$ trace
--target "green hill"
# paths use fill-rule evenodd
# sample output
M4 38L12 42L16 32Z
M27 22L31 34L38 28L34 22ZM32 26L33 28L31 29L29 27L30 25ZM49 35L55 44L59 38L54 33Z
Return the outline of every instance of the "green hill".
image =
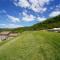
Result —
M56 28L60 27L60 15L52 18L49 18L46 20L42 22L40 22L36 24L34 24L34 25L29 27L25 27L17 28L12 30L13 32L17 32L30 31L38 30L45 29L49 29Z
M49 32L45 31L25 31L27 32L23 32L21 35L14 39L8 42L6 42L6 43L1 45L0 48L0 60L60 60L60 33Z
M5 31L3 30L7 31L18 32L22 32L19 36L11 40L7 40L3 42L0 42L0 60L60 60L60 33L50 32L48 32L44 30L40 31L42 29L48 29L53 28L60 27L60 15L52 18L50 18L42 22L36 24L30 27L24 27L13 29L3 29L0 31ZM23 32L24 31L26 32Z
M60 27L60 15L52 18L50 18L40 23L33 25L32 28L34 28L36 30L43 29L47 29L56 28Z
M8 29L10 28L4 29L5 28L1 29L0 27L0 31L8 31L17 32L30 31L38 30L45 29L57 28L60 27L60 15L57 16L52 18L48 18L48 19L42 22L40 22L36 24L32 25L34 26L26 27L21 27L13 29Z

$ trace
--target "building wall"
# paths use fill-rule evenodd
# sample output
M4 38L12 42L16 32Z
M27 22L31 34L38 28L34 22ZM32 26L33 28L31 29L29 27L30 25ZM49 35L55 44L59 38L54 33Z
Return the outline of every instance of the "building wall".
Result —
M0 35L0 40L3 40L7 38L9 36Z

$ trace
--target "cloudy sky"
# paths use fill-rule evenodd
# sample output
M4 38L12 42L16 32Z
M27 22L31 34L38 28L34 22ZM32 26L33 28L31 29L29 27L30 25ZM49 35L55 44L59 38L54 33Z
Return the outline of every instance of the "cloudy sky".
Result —
M36 23L43 21L48 18L56 16L60 14L60 0L0 0L0 28L14 28L19 27L30 26Z

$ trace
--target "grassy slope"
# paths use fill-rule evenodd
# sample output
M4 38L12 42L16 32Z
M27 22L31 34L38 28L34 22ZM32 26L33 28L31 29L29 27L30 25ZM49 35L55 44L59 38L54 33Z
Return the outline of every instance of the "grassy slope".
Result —
M60 60L60 33L49 32L43 31L45 32L39 31L35 31L31 32L33 31L29 31L27 32L21 33L23 34L17 37L17 38L10 41L0 46L0 60Z

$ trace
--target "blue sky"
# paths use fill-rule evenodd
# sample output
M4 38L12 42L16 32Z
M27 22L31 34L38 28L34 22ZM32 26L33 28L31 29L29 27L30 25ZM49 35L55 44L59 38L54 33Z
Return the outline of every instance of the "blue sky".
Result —
M46 20L48 18L56 16L60 14L60 0L0 0L0 28L14 28L19 27L30 26L36 23Z

